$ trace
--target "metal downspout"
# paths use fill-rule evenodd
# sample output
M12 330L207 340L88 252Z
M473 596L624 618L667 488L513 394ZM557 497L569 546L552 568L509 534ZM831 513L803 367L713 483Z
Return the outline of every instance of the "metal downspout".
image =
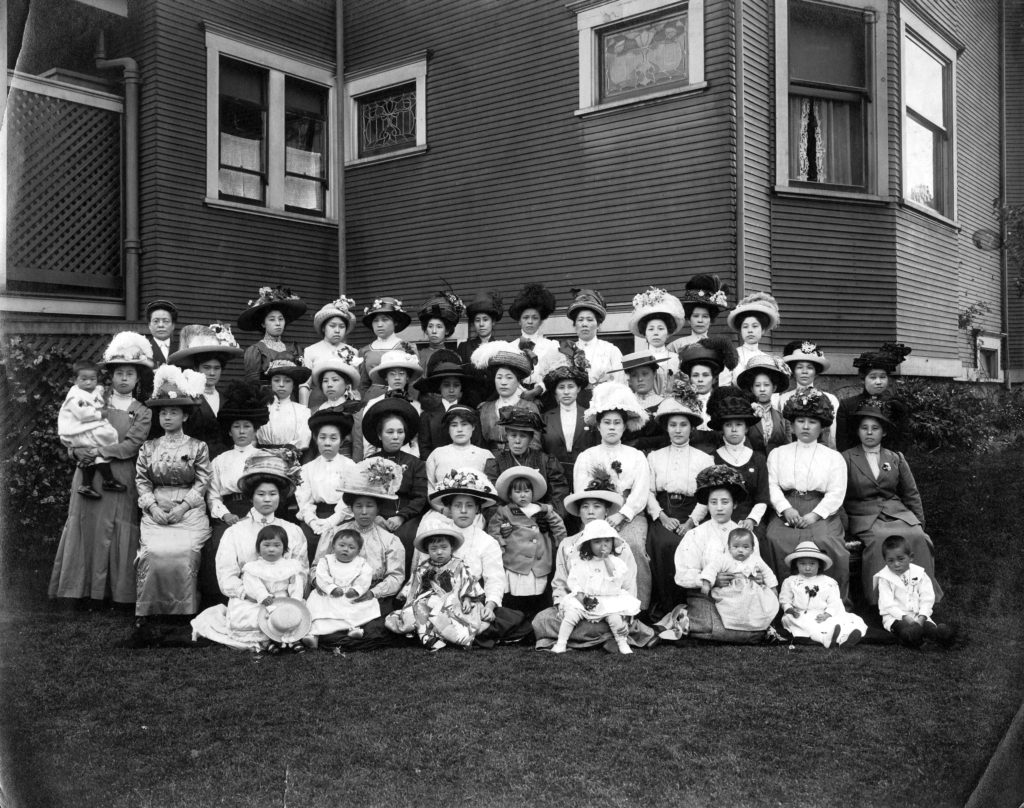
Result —
M336 192L336 211L338 226L338 288L340 294L345 294L347 286L346 236L344 165L344 140L346 136L345 120L344 73L344 15L343 0L336 0L336 117L338 153L335 158L337 182Z

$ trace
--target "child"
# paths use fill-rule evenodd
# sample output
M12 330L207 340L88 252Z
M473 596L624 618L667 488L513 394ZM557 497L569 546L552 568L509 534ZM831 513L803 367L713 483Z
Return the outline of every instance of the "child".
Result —
M324 306L314 315L314 329L323 337L320 341L305 348L302 355L302 365L315 373L320 362L336 358L344 351L348 352L352 357L356 357L356 349L343 341L355 322L354 300L343 296ZM316 389L317 382L314 378L311 382L300 385L299 402L315 411L321 401L320 394ZM352 360L346 360L347 364L357 366ZM353 384L358 386L358 378Z
M817 376L825 373L829 367L829 360L813 341L797 340L787 343L784 350L783 362L790 368L796 384L795 389L778 394L773 401L775 408L781 412L784 408L787 401L795 395L803 393L814 387ZM834 420L831 425L823 430L818 440L832 449L836 449L836 423ZM834 412L838 411L839 399L831 393L820 391L831 402Z
M768 628L780 609L777 593L778 579L756 552L756 540L752 531L742 528L735 528L728 535L728 554L715 555L701 572L701 590L704 595L710 594L716 604L724 626L729 629L748 631L762 631ZM732 573L734 576L727 587L714 587L717 577L720 572Z
M91 361L82 360L72 364L75 382L69 390L58 414L58 434L63 445L69 448L83 449L109 447L119 442L117 430L103 417L101 410L106 406L103 387L98 385L99 366ZM93 488L85 474L90 467L101 475L103 490L122 492L127 490L126 486L115 479L107 458L99 453L95 458L79 463L83 469L83 484L77 489L80 495L93 499L101 499L101 494Z
M936 624L931 617L935 601L934 587L926 571L921 567L913 563L913 554L905 537L898 535L891 535L882 542L882 552L886 567L874 575L874 584L878 597L878 605L884 628L893 633L899 644L915 648L920 646L925 638L936 640L940 645L949 646L955 638L955 630L947 624Z
M289 445L301 452L309 446L311 439L311 432L307 424L311 414L308 408L292 400L296 386L305 382L310 376L310 370L283 358L271 361L263 377L269 381L274 400L268 405L269 417L268 423L258 429L257 436L258 443L264 447L277 447Z
M391 297L376 298L371 305L364 308L363 325L374 333L375 339L370 343L360 348L358 354L361 359L359 392L363 400L373 399L383 395L385 388L381 380L374 380L370 374L379 364L386 353L394 351L402 351L415 354L416 348L395 334L406 329L411 321L410 315L403 310L401 301Z
M299 560L285 557L288 547L288 534L280 525L266 525L257 533L256 548L259 558L242 566L242 583L246 599L231 599L228 606L228 619L231 626L240 626L248 621L231 612L243 609L250 613L249 620L258 619L259 606L269 607L279 598L302 599L305 582L305 572ZM280 646L301 652L301 645L285 643ZM270 650L280 650L271 641Z
M673 377L678 373L678 353L666 346L668 339L682 328L685 316L683 306L678 298L659 288L651 287L633 297L633 312L629 322L630 329L636 337L645 339L650 353L661 364L654 366L656 377L653 390L657 395L668 395L668 389Z
M477 578L472 574L463 560L453 555L465 541L460 531L450 528L436 528L416 535L415 546L418 552L427 556L418 566L398 598L407 604L401 611L392 613L386 618L385 625L392 632L409 635L415 630L421 643L432 651L440 650L448 643L469 647L476 635L488 627L481 606L484 595Z
M252 332L263 332L263 338L246 349L243 358L244 380L250 383L259 383L272 362L283 359L296 362L299 356L298 345L293 342L285 342L283 335L287 324L299 318L306 310L306 304L288 288L263 286L259 290L257 299L248 300L248 307L236 320L240 330Z
M548 579L553 569L554 550L567 537L564 523L552 505L537 504L547 491L547 482L537 469L521 466L508 469L497 478L496 489L499 497L507 503L498 507L491 516L487 528L488 533L496 539L502 548L505 573L505 605L523 612L529 619L551 604L551 599L548 587Z
M806 637L828 648L834 645L851 647L860 641L867 629L865 622L859 617L846 611L841 599L839 587L835 580L822 574L832 566L832 560L811 541L803 541L785 559L793 573L783 583L778 600L783 610L782 625L795 637Z
M325 555L317 562L315 570L315 587L307 600L312 620L312 645L316 645L318 636L347 630L349 637L355 639L363 636L362 625L380 616L381 612L379 602L374 598L363 598L371 586L373 571L368 562L360 556L364 541L358 530L342 529L333 535L331 542L331 553Z
M604 621L612 631L620 654L632 654L628 641L629 626L625 618L638 614L641 607L640 601L627 590L628 569L621 557L621 539L608 522L602 519L591 522L585 526L576 542L577 558L572 560L567 581L569 593L560 603L561 623L556 644L550 648L553 653L565 653L570 635L580 620Z

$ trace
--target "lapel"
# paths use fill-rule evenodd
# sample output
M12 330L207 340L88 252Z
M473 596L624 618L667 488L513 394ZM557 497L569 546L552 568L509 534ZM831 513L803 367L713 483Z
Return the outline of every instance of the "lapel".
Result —
M583 439L585 425L584 420L584 410L578 406L576 408L576 424L573 436L573 451L579 451L581 443Z
M560 409L555 409L548 412L546 418L547 433L549 436L548 444L554 446L560 446L564 452L564 432L562 428Z
M860 473L870 487L875 488L878 486L878 482L875 478L862 449L859 446L850 450L851 465ZM883 459L880 455L880 465ZM880 471L880 477L885 473Z

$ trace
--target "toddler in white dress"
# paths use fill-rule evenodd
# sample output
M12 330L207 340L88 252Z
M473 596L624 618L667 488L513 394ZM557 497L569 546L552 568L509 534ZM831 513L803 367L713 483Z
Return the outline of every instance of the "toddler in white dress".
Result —
M58 414L58 435L63 445L75 449L98 449L116 444L119 440L117 431L100 412L105 405L103 387L98 384L99 366L90 361L80 361L73 364L75 382L69 390ZM87 475L89 468L100 473L103 489L122 492L126 490L126 486L114 479L108 459L100 453L94 458L78 463L83 469L83 484L78 488L78 493L89 498L100 498L101 494L89 484Z
M359 554L363 546L363 538L358 530L343 529L332 535L331 551L318 560L315 571L315 586L307 601L312 619L311 634L316 637L348 629L348 637L355 638L363 636L362 625L380 616L380 602L370 593L373 571L369 563Z
M729 532L727 539L727 552L715 555L700 573L702 594L709 595L715 602L725 628L746 631L760 631L768 629L778 612L779 601L776 591L779 580L757 552L756 538L752 532L743 528L736 528ZM723 586L715 586L718 576L724 573L732 576L728 584Z
M833 578L821 574L831 566L832 560L811 541L800 542L794 552L786 556L785 561L797 573L788 577L783 583L779 598L783 611L782 625L795 637L807 637L827 648L833 645L851 646L860 641L867 629L865 622L858 616L846 611L841 598L838 585Z

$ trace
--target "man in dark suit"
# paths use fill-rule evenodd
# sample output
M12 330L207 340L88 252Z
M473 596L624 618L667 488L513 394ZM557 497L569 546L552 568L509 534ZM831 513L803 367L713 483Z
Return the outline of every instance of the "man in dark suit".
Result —
M157 298L147 305L145 310L149 334L145 335L153 350L153 370L144 370L140 377L141 399L143 403L151 397L153 389L153 373L155 369L167 363L168 358L173 351L171 343L178 318L178 311L175 305L169 301ZM162 434L158 421L154 417L149 437L154 438Z

